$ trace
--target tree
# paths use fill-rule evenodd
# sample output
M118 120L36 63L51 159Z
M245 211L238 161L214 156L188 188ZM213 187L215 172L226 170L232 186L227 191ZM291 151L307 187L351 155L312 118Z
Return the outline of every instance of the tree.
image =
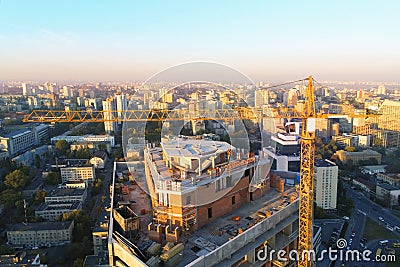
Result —
M61 176L60 172L49 172L45 179L44 183L47 185L56 185L61 183Z
M19 170L15 170L7 175L5 178L4 183L5 185L14 189L19 189L24 187L27 183L29 179L29 176L24 173L23 171Z
M0 246L0 255L9 255L14 253L14 249L10 246L2 244Z
M67 141L63 140L58 140L56 143L55 147L56 149L56 154L59 156L64 155L66 154L68 149L69 149L69 145Z
M118 160L124 157L123 152L121 147L117 147L114 151L113 153L115 161L119 161Z
M35 156L35 165L37 169L40 169L41 165L41 160L39 155L37 153Z
M46 191L42 190L38 190L35 194L34 198L35 202L39 203L44 202L46 195Z
M89 149L79 149L75 151L74 156L75 158L80 159L89 159L90 157L90 153Z
M20 193L12 189L7 189L3 191L2 191L0 195L0 202L4 205L6 209L10 209L18 206L18 202L22 199L22 197Z
M350 152L355 152L357 150L356 147L351 146L347 146L346 148L345 146L345 151Z
M83 238L91 235L91 229L90 231L91 223L91 217L83 211L81 210L77 210L69 213L64 213L59 219L62 221L69 221L73 220L75 225L74 226L73 234L75 242L79 242L83 241Z

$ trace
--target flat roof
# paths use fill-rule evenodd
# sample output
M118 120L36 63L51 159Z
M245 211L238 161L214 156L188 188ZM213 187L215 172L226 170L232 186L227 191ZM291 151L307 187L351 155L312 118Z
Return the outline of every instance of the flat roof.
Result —
M11 132L3 135L3 137L8 138L16 138L28 133L32 133L33 132L29 129L25 129L27 128L23 129L22 129Z
M270 191L260 198L244 204L239 208L231 212L208 223L190 235L183 251L184 259L177 266L185 266L202 255L206 254L228 242L231 238L235 237L240 229L245 231L253 226L264 218L260 217L260 212L265 213L267 210L273 213L277 212L274 208L282 209L286 208L285 202L286 200L282 198L282 194L271 188ZM298 196L294 187L286 187L284 191L288 193L288 196L294 195ZM241 219L237 222L233 221L233 216L239 216ZM196 246L201 249L196 253L191 249ZM221 231L221 235L215 233Z
M40 204L36 211L55 210L66 210L66 209L70 210L74 210L78 209L81 204L81 202L79 201L75 201L73 202L65 202L47 203L45 202Z
M86 190L87 189L73 188L59 188L61 189L56 189L51 191L49 195L45 197L51 197L68 196L80 196L84 194Z
M396 190L400 190L400 188L392 185L391 184L383 183L379 183L376 185L387 190L391 190L389 191Z
M364 169L373 170L385 168L388 166L386 165L371 165L367 166L362 166L359 168Z
M28 223L19 223L15 224L12 226L10 231L35 231L56 230L60 230L69 229L69 228L73 222L74 221L64 221L60 222L48 222Z
M386 173L382 175L387 176L393 179L400 179L400 174L394 173Z
M317 159L314 164L317 167L330 167L337 166L337 165L330 161L329 160Z

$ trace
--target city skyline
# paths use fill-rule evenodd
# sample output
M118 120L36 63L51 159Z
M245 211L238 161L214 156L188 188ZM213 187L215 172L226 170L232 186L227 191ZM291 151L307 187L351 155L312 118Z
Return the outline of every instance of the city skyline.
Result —
M256 2L251 5L237 2L170 3L108 2L104 1L68 2L54 4L50 1L1 1L0 6L0 30L1 80L64 80L73 81L84 80L105 81L110 80L141 81L170 66L192 61L205 61L216 62L236 68L254 80L278 81L302 78L311 74L321 80L398 81L397 75L400 68L400 54L397 48L400 43L400 38L394 34L399 21L395 13L399 4L393 1L385 2L385 6L373 1L337 2L333 5L311 1L305 3L270 3Z

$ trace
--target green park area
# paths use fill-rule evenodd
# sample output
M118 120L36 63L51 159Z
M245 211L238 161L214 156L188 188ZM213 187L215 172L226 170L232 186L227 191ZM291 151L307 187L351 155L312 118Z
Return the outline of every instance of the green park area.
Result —
M371 219L367 217L365 225L364 234L364 238L365 238L369 241L371 241L377 239L398 239L399 237L392 232L386 229L384 225L380 225Z

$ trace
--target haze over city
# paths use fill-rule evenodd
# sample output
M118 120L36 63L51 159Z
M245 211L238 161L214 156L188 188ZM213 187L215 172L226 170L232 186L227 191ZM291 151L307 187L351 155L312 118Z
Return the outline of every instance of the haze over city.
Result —
M398 267L400 255L400 37L398 33L400 4L395 1L273 1L100 1L0 0L0 267L94 267L123 266L146 267L344 267L354 266Z
M157 72L167 67L189 61L210 61L228 65L240 70L255 80L280 81L306 77L311 74L320 80L397 81L400 68L400 38L397 33L400 18L397 13L399 6L398 1L337 1L333 2L309 1L254 1L250 3L238 1L165 2L119 1L6 1L0 1L0 80L59 80L78 81L97 80L142 81Z

